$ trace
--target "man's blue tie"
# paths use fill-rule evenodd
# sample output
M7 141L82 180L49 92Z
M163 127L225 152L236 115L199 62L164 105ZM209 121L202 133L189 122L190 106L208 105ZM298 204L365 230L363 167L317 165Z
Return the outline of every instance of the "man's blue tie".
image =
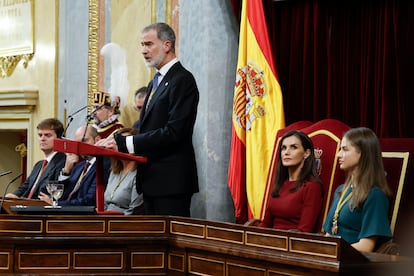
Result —
M147 102L146 107L147 108L158 86L158 77L162 75L157 71L152 81L152 88Z
M158 79L161 74L157 71L154 76L152 83L152 90L155 91L156 91L156 90L158 86Z

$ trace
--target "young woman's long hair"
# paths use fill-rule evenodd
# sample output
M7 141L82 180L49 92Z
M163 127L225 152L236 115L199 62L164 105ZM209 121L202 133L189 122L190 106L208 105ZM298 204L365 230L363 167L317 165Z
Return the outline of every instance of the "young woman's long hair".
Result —
M310 155L304 161L304 163L295 186L292 190L292 192L297 191L305 182L310 180L319 182L323 188L322 182L316 170L316 164L313 144L310 138L304 133L295 129L284 134L281 138L278 150L278 158L279 158L276 170L274 181L274 186L271 194L273 198L279 196L279 192L285 181L289 179L288 168L282 164L282 159L281 152L284 140L288 137L295 136L300 140L303 147L305 151L310 150Z
M344 135L348 142L355 147L360 154L359 162L353 173L348 173L348 174L345 184L345 188L354 183L353 188L352 197L350 200L350 209L359 208L366 199L371 189L375 186L378 186L389 198L392 194L387 182L384 168L381 149L378 138L371 129L364 127L349 129Z

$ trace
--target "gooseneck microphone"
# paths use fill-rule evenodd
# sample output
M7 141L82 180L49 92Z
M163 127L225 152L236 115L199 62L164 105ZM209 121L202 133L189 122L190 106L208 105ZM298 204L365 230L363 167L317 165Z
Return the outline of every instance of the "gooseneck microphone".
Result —
M5 196L10 185L23 175L23 173L21 173L14 178L7 184L5 189L4 192L0 206L0 212L1 212L3 205L5 197ZM11 171L10 171L5 174L7 174L11 173Z
M6 175L10 174L11 173L13 172L11 171L5 171L7 172L0 173L0 177Z
M90 121L94 118L94 113L102 108L105 105L101 105L95 108L88 114L87 115L86 119L88 123Z
M74 118L75 117L73 116L77 114L88 107L87 105L77 110L68 116L67 119L68 120L67 124L65 128L64 135L62 136L66 136L66 131L72 122Z
M85 139L88 127L90 121L94 119L94 113L102 108L105 105L101 105L95 108L87 115L86 120L86 124L85 128L82 138L82 140L80 141L85 142Z
M96 109L92 110L88 115L87 113L86 120L88 122L92 120L93 120L94 116L94 114L93 116L94 112L98 109Z

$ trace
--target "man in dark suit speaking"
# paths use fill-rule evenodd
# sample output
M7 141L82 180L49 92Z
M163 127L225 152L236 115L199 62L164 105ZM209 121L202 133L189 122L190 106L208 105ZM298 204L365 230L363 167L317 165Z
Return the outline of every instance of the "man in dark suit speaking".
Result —
M199 191L196 163L192 139L193 131L196 118L199 93L195 79L192 74L183 67L176 57L175 50L175 34L172 28L164 23L155 23L143 28L141 40L142 52L147 66L156 69L154 80L148 84L148 94L145 100L140 116L140 133L130 136L114 135L114 139L101 140L100 145L124 152L147 156L149 162L139 165L137 176L137 189L139 193L143 192L145 210L146 214L165 215L190 216L190 205L192 195Z

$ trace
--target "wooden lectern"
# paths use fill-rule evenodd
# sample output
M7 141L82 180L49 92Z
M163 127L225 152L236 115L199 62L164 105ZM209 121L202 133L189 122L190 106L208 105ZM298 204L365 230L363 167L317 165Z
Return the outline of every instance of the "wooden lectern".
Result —
M104 148L82 142L72 140L64 139L54 139L54 150L59 152L72 153L80 155L89 155L97 157L96 164L96 210L97 214L119 214L119 212L107 211L104 210L104 191L105 187L103 177L103 157L111 157L116 159L131 160L143 163L147 162L147 158L142 156L136 156Z
M34 199L19 198L15 199L7 198L0 198L0 202L2 203L2 208L7 214L11 214L12 215L17 214L13 209L12 207L20 206L24 207L31 206L47 206L48 204L42 200Z

